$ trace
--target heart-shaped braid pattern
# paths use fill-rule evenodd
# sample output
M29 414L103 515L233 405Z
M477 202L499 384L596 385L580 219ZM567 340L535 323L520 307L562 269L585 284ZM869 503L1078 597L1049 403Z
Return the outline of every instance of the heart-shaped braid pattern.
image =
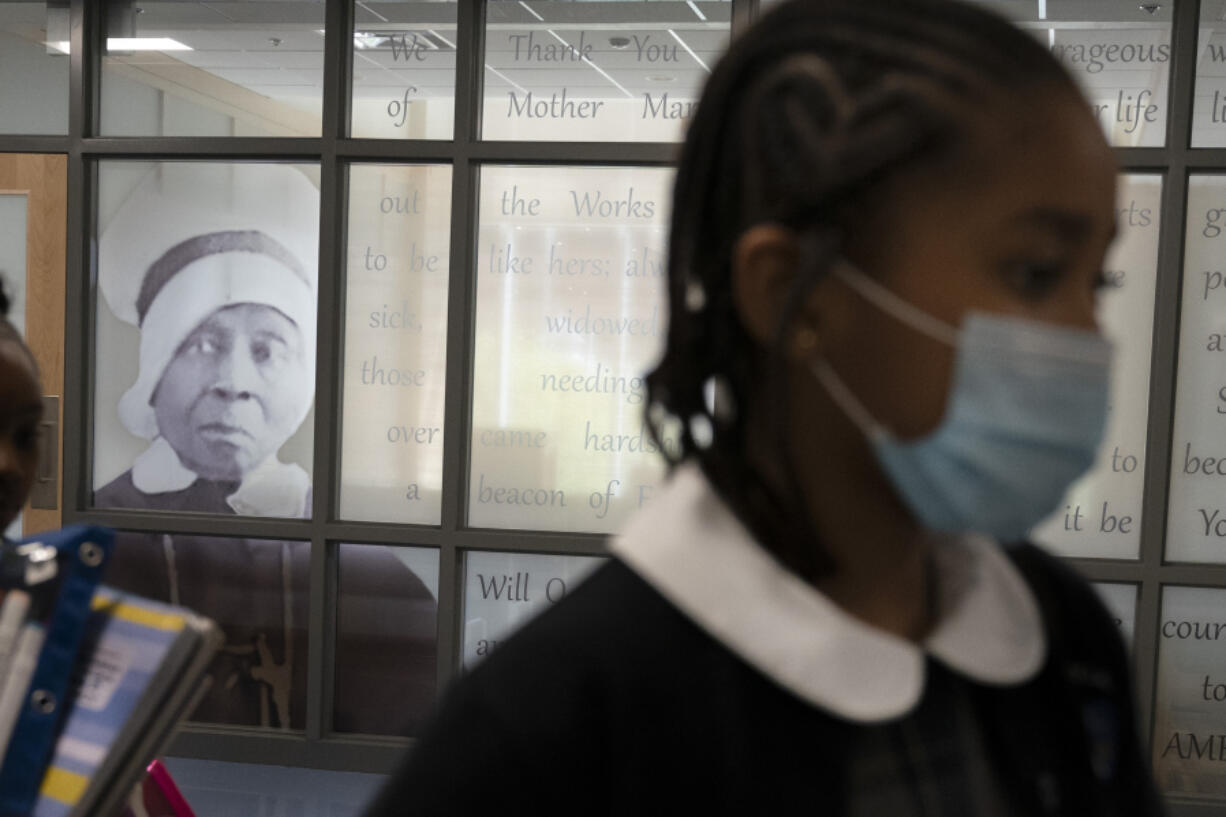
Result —
M663 357L648 378L648 422L655 435L679 439L674 462L693 456L746 525L786 564L806 577L819 575L832 567L810 526L792 470L785 409L788 404L782 343L794 334L793 319L804 297L840 257L886 182L905 171L952 156L970 131L971 113L1031 99L1032 92L1076 88L1056 59L1027 33L985 10L956 0L792 0L776 8L735 41L710 78L688 128L675 183L669 254L669 329ZM765 223L781 224L796 233L800 258L789 306L779 315L776 348L763 350L742 327L732 299L731 266L734 244L748 227ZM749 439L746 406L753 400L756 427L772 430L775 440ZM760 463L775 462L785 479L767 479Z

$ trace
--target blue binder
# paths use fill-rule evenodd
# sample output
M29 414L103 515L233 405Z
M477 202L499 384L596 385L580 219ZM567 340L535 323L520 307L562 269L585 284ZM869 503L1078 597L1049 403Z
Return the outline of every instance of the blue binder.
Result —
M28 693L15 725L0 771L0 814L4 817L24 817L29 814L35 802L63 715L71 677L76 663L95 590L100 582L114 542L114 532L97 526L77 525L30 537L17 544L38 542L56 549L57 574L55 596L46 629L46 636L29 689L37 694Z

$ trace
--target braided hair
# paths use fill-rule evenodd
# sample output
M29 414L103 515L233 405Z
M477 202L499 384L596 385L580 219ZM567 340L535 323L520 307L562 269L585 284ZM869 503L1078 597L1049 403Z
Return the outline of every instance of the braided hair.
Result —
M669 252L669 328L664 356L647 378L647 421L657 441L676 434L679 444L659 447L673 466L692 456L739 517L780 562L812 579L836 568L815 535L795 473L782 416L767 417L769 455L782 468L784 485L767 478L753 456L745 406L755 399L760 413L787 410L784 344L803 299L845 250L884 182L904 171L955 156L971 130L969 112L1006 98L1054 88L1075 89L1072 79L1042 45L1004 19L958 0L790 0L768 14L735 42L710 77L689 126L675 181ZM788 307L778 317L775 346L761 350L738 320L730 278L734 245L747 228L764 223L784 225L796 234L799 261Z

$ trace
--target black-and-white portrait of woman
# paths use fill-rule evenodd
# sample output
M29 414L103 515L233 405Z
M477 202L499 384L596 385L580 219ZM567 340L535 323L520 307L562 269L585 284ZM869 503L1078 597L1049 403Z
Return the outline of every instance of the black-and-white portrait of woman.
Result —
M95 490L96 506L298 517L309 516L310 476L300 464L281 462L277 453L304 422L314 398L318 191L304 174L292 166L173 163L152 166L101 234L98 259L100 292L115 316L140 329L137 377L118 401L118 417L129 434L148 443L124 472Z
M104 508L298 518L312 515L311 414L315 391L319 192L306 170L292 165L172 162L145 164L111 162L101 166L99 183L98 332L95 365L94 506ZM121 532L105 581L121 589L191 608L221 623L227 642L210 670L212 685L194 720L286 729L305 728L310 544L305 542ZM419 577L388 548L357 548L342 565L347 593L370 601L363 616L347 622L360 637L338 641L334 727L340 731L409 734L432 702L435 683L436 599Z

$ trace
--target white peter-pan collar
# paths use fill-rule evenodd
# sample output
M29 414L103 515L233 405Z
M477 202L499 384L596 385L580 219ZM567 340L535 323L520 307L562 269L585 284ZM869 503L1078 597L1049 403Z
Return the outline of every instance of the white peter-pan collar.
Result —
M860 622L780 563L759 545L723 502L695 463L677 467L668 484L611 544L611 551L698 625L755 668L802 699L848 719L861 722L885 721L904 715L918 703L924 691L926 653L971 680L994 685L1016 685L1036 676L1046 658L1046 642L1037 601L1017 569L992 539L969 535L941 540L934 549L939 591L939 623L921 645Z
M244 476L238 489L225 500L236 514L258 516L274 516L302 518L307 515L307 503L311 486L310 476L299 465L281 462L274 454ZM131 473L133 486L146 495L181 491L187 489L199 478L198 474L184 465L170 443L160 435L134 461Z

